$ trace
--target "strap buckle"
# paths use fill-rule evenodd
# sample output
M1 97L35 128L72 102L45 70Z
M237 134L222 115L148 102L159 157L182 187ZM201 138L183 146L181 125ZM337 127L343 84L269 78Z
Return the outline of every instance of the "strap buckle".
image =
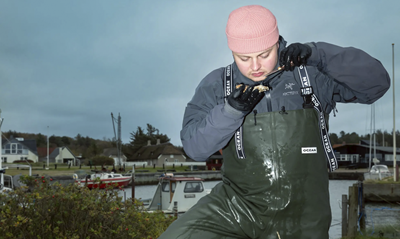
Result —
M314 106L313 101L312 103L312 98L313 90L312 86L307 86L309 87L304 87L300 88L301 93L301 97L302 95L304 101L303 104L303 108L313 108Z

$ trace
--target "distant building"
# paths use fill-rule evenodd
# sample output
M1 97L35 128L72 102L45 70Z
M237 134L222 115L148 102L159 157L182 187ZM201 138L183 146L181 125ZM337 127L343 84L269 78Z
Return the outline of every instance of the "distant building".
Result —
M2 162L7 163L12 163L15 161L19 161L30 160L34 162L38 162L38 154L36 144L36 140L32 139L28 140L26 140L22 138L15 138L11 135L10 139L2 140L2 156L1 158Z
M105 156L109 157L114 159L114 164L117 165L118 165L121 163L122 166L127 160L127 157L121 152L121 162L119 162L118 155L118 149L116 148L106 148L105 150L104 148L102 155Z
M128 162L146 162L148 166L156 165L158 167L162 167L164 163L169 162L175 162L177 163L182 162L186 162L186 158L182 150L168 142L166 143L160 143L160 141L158 138L156 145L151 145L150 139L147 145L140 148L133 156L133 158L129 159Z
M371 162L374 157L374 151L376 151L376 158L381 162L378 164L384 164L388 166L393 166L393 147L385 147L378 144L374 147L373 142L370 147L370 140L362 140L357 144L346 144L345 142L342 144L336 144L332 146L334 150L340 167L341 166L346 166L350 164L360 164L365 166L369 165L370 155L371 151ZM396 150L396 157L397 161L400 161L400 150L398 147Z
M78 159L68 147L64 146L60 147L52 148L49 148L49 163L68 164L72 163L72 165L78 165ZM46 163L47 161L47 149L46 147L42 147L38 149L40 160L38 161Z

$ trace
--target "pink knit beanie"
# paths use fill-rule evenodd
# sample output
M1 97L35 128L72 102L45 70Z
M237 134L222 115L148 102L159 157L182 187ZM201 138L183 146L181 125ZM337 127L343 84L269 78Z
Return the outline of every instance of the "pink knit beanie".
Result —
M248 5L250 6L245 6L232 11L229 17L226 28L226 33L228 42L228 46L233 52L245 54L262 51L267 49L274 45L279 40L279 32L275 16L267 9L258 5Z

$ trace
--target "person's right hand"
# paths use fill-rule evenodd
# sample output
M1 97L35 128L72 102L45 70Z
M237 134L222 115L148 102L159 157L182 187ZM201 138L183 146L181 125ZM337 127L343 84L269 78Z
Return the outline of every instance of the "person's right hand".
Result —
M229 105L237 110L247 113L251 111L255 106L262 98L265 94L263 91L255 90L253 90L255 86L250 86L242 84L241 84L239 88L235 87L235 88L231 94L227 97L227 102Z
M308 58L312 55L312 51L311 47L305 44L297 43L293 43L284 49L280 54L280 65L284 67L283 69L286 71L293 71L295 67L297 67L301 65L306 65Z

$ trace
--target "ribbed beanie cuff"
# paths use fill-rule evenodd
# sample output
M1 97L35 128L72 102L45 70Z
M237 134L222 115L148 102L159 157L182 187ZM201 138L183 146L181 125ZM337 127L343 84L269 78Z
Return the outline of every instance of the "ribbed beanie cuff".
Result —
M257 52L265 50L273 46L279 40L279 32L275 16L267 9L258 5L251 5L239 8L231 12L229 16L226 28L226 33L228 42L228 46L233 52L245 54Z

